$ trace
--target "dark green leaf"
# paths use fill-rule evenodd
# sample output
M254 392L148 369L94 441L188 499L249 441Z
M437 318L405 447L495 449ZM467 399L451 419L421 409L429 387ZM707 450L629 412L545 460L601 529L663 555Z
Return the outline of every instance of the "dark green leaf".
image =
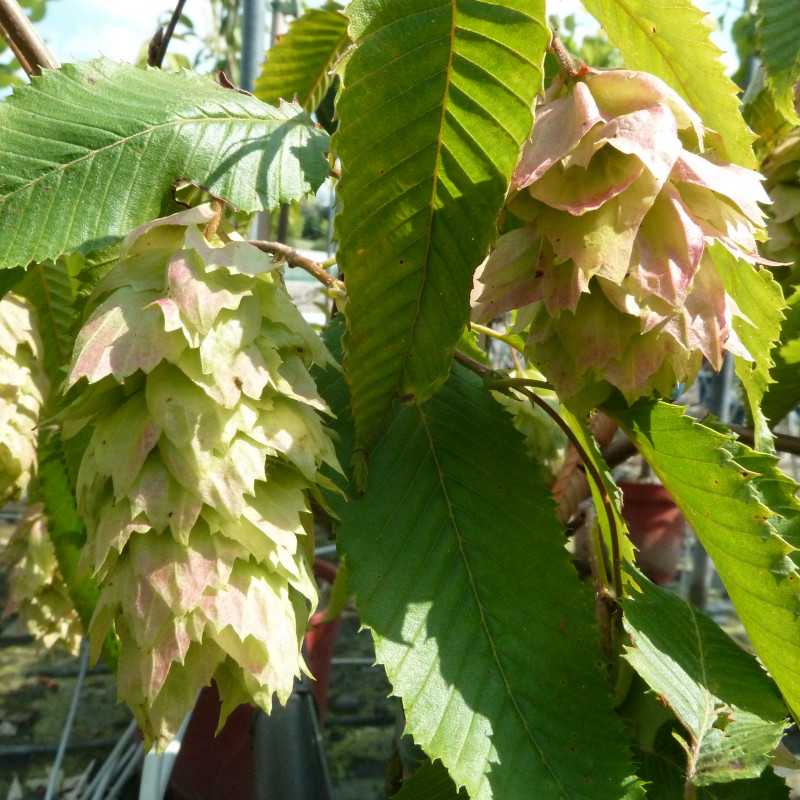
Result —
M800 16L796 0L759 0L758 6L759 20L758 28L761 59L764 65L777 107L792 124L800 122L795 106L794 87L800 77Z
M633 579L638 585L623 602L625 628L632 640L624 656L662 701L670 706L689 734L687 779L698 786L759 777L782 737L786 722L786 709L775 686L754 658L745 652L709 618L674 594L651 583L637 573Z
M445 387L424 405L410 404L399 412L373 454L366 494L346 507L337 539L351 566L351 583L363 621L374 634L377 660L384 665L395 693L403 699L408 731L432 759L441 759L458 785L465 785L471 800L564 800L619 800L631 771L623 729L613 710L599 645L591 593L575 574L540 469L527 458L522 440L506 414L475 375L457 366Z
M342 161L341 210L337 220L339 264L346 277L349 298L345 365L350 386L359 448L369 450L387 422L393 399L399 394L424 401L446 380L452 355L468 317L468 301L473 273L496 235L496 219L521 148L531 131L533 99L541 86L543 58L549 35L545 23L544 0L452 0L411 0L401 3L354 0L347 9L355 48L348 58L337 108L339 123L334 145Z
M280 99L288 101L295 100L310 113L316 110L331 84L334 63L349 42L347 30L347 19L337 8L310 9L292 24L289 29L268 52L261 73L257 79L253 90L256 97L267 103L277 104Z
M428 762L416 771L413 776L404 781L401 790L392 796L392 800L468 800L468 796L463 790L459 793L442 762Z
M776 423L780 421L800 403L800 290L797 290L789 299L778 343L772 353L772 357L775 363L771 375L774 382L769 385L763 401L762 408L767 417Z

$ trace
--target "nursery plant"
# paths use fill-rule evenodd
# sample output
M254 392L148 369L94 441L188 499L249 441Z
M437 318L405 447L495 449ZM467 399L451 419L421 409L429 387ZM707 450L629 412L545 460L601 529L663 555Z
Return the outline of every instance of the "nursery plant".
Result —
M800 401L800 153L795 85L800 77L800 11L788 0L759 0L737 28L747 86L728 78L706 14L690 0L583 0L605 33L586 48L557 34L558 3L532 0L359 0L307 10L269 52L252 95L225 76L162 68L170 31L153 41L149 67L100 60L59 66L12 0L0 0L0 28L29 76L0 105L0 492L33 508L7 550L15 605L48 644L60 637L74 647L79 624L95 658L107 659L150 747L164 747L212 679L222 699L220 726L239 703L284 704L303 672L302 638L318 600L312 567L316 531L330 527L345 564L337 596L350 593L404 714L406 731L430 760L399 790L401 798L588 800L789 798L773 766L794 764L782 741L800 713L800 500L778 457L799 443L772 430ZM735 640L709 617L640 572L607 456L613 432L643 458L674 499L711 558L747 634ZM301 255L283 242L253 238L252 218L313 195L327 179L337 192L335 269ZM735 430L676 402L704 363L717 370L733 360L751 419ZM284 285L284 266L304 269L320 282L332 312L325 330L316 330L300 315ZM594 507L583 525L584 547L571 542L582 486Z

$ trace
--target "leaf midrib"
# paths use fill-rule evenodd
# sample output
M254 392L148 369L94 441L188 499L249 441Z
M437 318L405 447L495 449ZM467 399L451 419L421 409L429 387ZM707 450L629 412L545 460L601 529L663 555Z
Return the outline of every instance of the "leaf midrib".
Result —
M440 177L442 144L444 136L444 129L452 79L453 59L455 50L456 30L456 24L458 9L458 0L450 0L452 16L450 32L450 46L448 54L448 61L445 73L445 84L436 144L435 158L431 184L431 192L428 208L428 219L424 259L422 263L422 273L414 309L407 346L402 361L400 369L400 383L405 383L407 369L411 355L414 349L414 343L421 313L422 301L429 278L430 268L430 258L432 250L432 237L435 214L435 201Z
M467 575L471 594L478 612L482 631L489 645L496 668L515 713L530 743L539 756L542 763L552 777L564 799L569 800L566 790L559 776L552 767L525 719L500 658L492 635L489 629L484 608L479 595L476 581L464 545L463 536L457 520L431 430L422 408L418 404L416 408L427 439L439 486L444 499L452 529L458 548L460 557Z
M267 125L271 122L279 124L290 120L259 119L249 115L244 117L234 116L207 118L175 119L149 127L97 149L45 172L30 181L4 195L0 195L0 206L13 196L18 193L27 191L38 183L60 173L77 166L80 162L92 159L116 147L123 147L137 138L154 132L172 127L176 128L186 125L219 124L240 123L252 126Z
M703 691L703 712L698 732L692 747L692 751L687 772L687 783L691 782L696 773L696 767L704 736L712 727L714 719L714 704L712 695L708 688L709 684L702 638L697 621L696 611L689 606L690 617L697 645L698 659L700 667Z

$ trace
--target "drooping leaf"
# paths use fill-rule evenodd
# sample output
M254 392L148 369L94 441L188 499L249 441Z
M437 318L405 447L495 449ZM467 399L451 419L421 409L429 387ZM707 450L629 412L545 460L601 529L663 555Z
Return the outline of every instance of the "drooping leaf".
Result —
M295 200L318 187L328 172L323 153L328 138L296 104L274 109L249 96L226 89L196 74L143 70L103 59L47 72L0 104L0 269L54 258L80 247L102 244L159 215L172 194L174 183L181 179L196 183L240 209L249 212Z
M769 763L773 752L780 742L786 722L786 709L774 685L754 658L744 651L708 617L671 592L653 584L641 575L635 575L636 587L623 602L625 628L632 640L624 656L662 701L670 706L687 731L690 740L684 743L687 759L686 779L698 786L758 777Z
M77 329L80 321L77 307L78 285L70 259L60 259L56 262L50 261L31 264L19 286L19 292L30 301L37 313L44 352L43 362L46 373L53 387L57 391L66 374Z
M795 0L759 0L758 9L759 54L764 65L777 109L793 124L800 122L795 104L795 85L800 77L800 17Z
M710 37L714 21L691 0L676 0L666 3L649 0L583 0L584 6L602 25L611 43L621 51L627 67L653 73L671 85L701 116L705 124L721 135L728 160L755 169L756 163L752 149L753 135L745 123L740 112L736 86L726 74L721 58L722 52Z
M336 8L308 9L288 30L269 51L253 90L256 97L269 104L276 104L282 99L288 101L296 100L306 111L313 112L319 105L331 85L334 63L349 42L347 30L347 18Z
M542 83L542 63L548 38L543 0L484 2L480 0L414 0L408 3L383 3L372 0L356 0L347 8L355 49L349 57L337 108L340 125L334 141L344 176L340 184L341 211L338 217L339 260L348 288L346 362L359 448L372 447L398 394L426 400L446 380L455 346L467 321L471 277L496 234L495 222L521 147L531 131L531 104Z
M78 514L72 484L60 435L55 429L42 429L39 441L39 472L38 489L47 517L48 531L54 546L60 570L66 584L68 592L85 630L89 627L99 593L96 583L80 565L80 554L86 537L85 528Z
M608 553L612 552L612 536L617 535L620 548L620 555L623 562L633 564L635 559L635 549L629 535L627 524L622 514L622 492L616 483L610 470L594 437L583 421L568 408L562 407L560 414L567 423L600 477L603 485L598 486L590 470L584 470L591 492L597 515L597 519ZM614 530L612 530L609 513L613 519Z
M800 576L794 557L799 541L797 530L800 514L800 503L795 497L796 485L778 469L776 457L754 451L737 441L731 434L715 430L684 415L680 407L661 402L643 401L624 411L611 410L677 503L713 561L757 653L776 682L794 715L800 714L800 675L796 667L800 654Z
M463 789L459 792L445 767L440 761L424 763L411 777L404 781L400 790L392 796L392 800L468 800L467 796Z
M604 677L591 595L573 571L541 472L527 457L521 437L477 377L458 366L445 386L424 405L410 404L399 412L373 454L366 494L347 506L336 538L348 559L352 585L363 622L373 633L377 657L404 706L408 731L432 759L440 759L473 800L528 798L586 800L618 800L630 771L624 734L614 713Z
M667 728L659 734L652 751L635 753L640 776L647 784L647 800L677 800L687 796L685 780L685 753ZM760 777L698 787L694 787L696 800L789 800L790 792L785 782L768 766Z
M769 385L765 394L762 407L766 416L775 423L779 422L794 408L800 403L800 290L796 290L789 299L779 339L771 355L775 365L771 372L772 381Z
M771 451L773 447L773 436L769 428L769 421L762 409L762 400L769 386L774 380L769 373L774 364L771 351L780 337L785 305L782 289L767 269L759 269L742 260L738 260L725 248L716 243L711 251L715 266L725 285L725 290L734 300L740 313L735 313L732 324L735 332L751 356L752 361L736 356L736 372L745 390L754 427L756 449Z

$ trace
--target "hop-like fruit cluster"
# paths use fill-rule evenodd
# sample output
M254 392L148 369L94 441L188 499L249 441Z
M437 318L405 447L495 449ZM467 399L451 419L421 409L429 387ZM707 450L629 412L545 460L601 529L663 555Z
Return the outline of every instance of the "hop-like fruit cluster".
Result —
M82 627L60 572L54 548L49 536L42 504L31 505L20 523L2 545L1 563L6 572L8 592L5 614L17 613L28 631L49 648L59 643L72 653L77 654L82 636Z
M25 494L36 469L37 433L40 412L49 388L42 364L42 348L34 313L28 301L10 292L0 300L0 503Z
M778 262L793 265L800 264L800 131L794 130L770 153L763 163L763 170L767 180L766 186L773 203L768 224L769 237L762 247L766 255Z
M757 235L765 219L758 203L769 202L758 173L701 154L706 140L714 141L694 111L662 81L647 74L623 70L589 71L580 81L554 86L538 109L534 129L515 173L509 209L524 224L503 235L476 277L474 317L488 319L508 310L528 306L531 356L564 397L612 383L631 399L655 389L666 391L695 372L703 355L718 370L726 350L749 356L733 332L730 320L737 310L714 266L709 247L717 242L739 258L757 261Z
M223 717L242 702L252 701L269 711L274 694L284 703L304 666L300 650L309 615L316 602L307 492L315 486L322 462L336 466L335 453L318 414L328 410L316 391L307 366L327 363L331 356L292 303L270 257L237 239L207 241L202 230L213 215L206 205L147 224L127 236L120 259L95 292L96 307L78 335L68 382L72 386L84 377L90 384L69 409L65 434L91 423L93 430L78 473L78 505L88 529L85 557L101 583L101 596L89 630L95 654L112 625L120 639L118 693L133 709L148 740L163 743L177 728L203 686L215 679L223 702Z

